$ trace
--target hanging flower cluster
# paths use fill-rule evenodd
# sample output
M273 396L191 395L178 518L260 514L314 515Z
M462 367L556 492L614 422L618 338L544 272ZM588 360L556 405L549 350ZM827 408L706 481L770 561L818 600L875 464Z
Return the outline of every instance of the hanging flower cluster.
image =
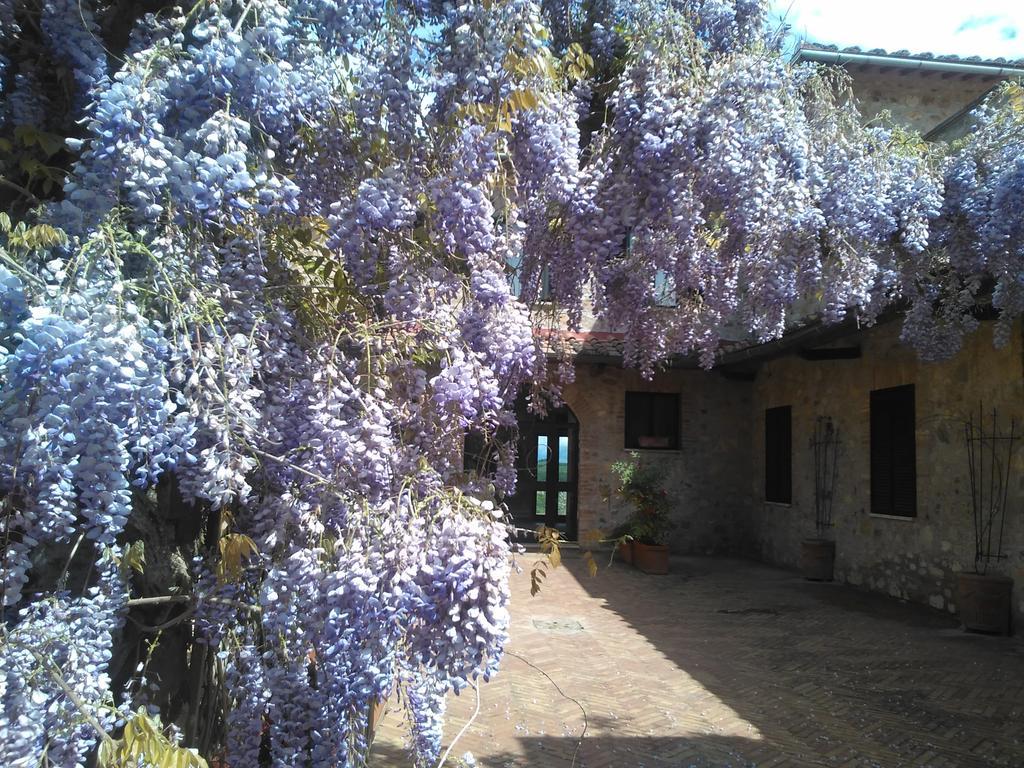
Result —
M962 338L977 327L978 307L996 310L995 339L1001 345L1009 340L1014 322L1024 313L1024 230L1020 214L1024 191L1024 90L1019 83L1009 83L996 90L971 117L970 131L953 145L943 165L943 192L940 213L931 220L931 247L908 265L908 293L913 300L904 325L903 338L914 345L926 359L943 359L959 350Z
M368 714L389 696L405 705L415 764L434 765L441 747L445 697L497 672L508 631L509 532L499 504L516 482L509 430L523 386L546 378L532 326L544 320L534 302L550 298L554 317L578 326L589 312L626 332L628 361L650 372L667 355L697 351L710 366L726 329L766 341L805 317L873 316L896 301L908 304L907 336L933 357L953 348L987 290L1005 325L1024 310L1021 115L1017 90L981 111L978 130L945 158L898 131L864 125L843 84L821 70L788 67L765 27L766 5L755 0L569 4L512 0L484 3L269 0L163 3L158 14L120 18L122 3L46 0L31 7L0 0L0 138L48 142L25 126L63 131L68 140L48 156L67 165L67 179L45 204L37 175L10 191L27 224L0 226L0 490L2 494L4 619L0 637L0 748L4 765L85 765L102 731L112 731L162 683L145 666L159 657L159 643L129 644L132 633L178 633L224 694L191 702L225 701L224 732L183 736L223 753L230 765L355 766L366 760ZM465 468L462 442L469 431L489 445L482 476ZM147 604L170 609L149 620Z

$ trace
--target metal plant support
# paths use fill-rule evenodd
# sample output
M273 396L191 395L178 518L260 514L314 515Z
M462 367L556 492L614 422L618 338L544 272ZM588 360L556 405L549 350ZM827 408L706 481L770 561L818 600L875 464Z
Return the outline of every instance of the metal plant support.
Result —
M826 531L833 527L832 511L838 468L837 460L839 444L838 430L830 416L818 416L811 441L814 458L814 486L815 522L818 535L823 537Z
M1007 557L1002 550L1010 475L1014 448L1019 436L1015 430L1015 420L1011 418L1008 432L1000 430L996 409L991 412L990 425L986 432L986 420L982 405L979 403L979 414L976 422L972 413L965 426L965 440L968 455L975 543L975 568L977 573L984 575L992 561Z

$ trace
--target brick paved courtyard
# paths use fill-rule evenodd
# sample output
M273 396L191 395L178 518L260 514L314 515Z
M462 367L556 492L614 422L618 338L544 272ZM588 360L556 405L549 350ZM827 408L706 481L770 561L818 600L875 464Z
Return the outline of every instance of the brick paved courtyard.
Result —
M677 558L671 576L647 576L618 564L590 579L576 558L548 576L541 596L529 597L529 555L520 561L525 571L513 577L513 636L501 675L480 688L480 712L452 753L471 751L484 768L573 766L584 768L688 766L910 766L1024 766L1024 644L1020 640L963 634L953 618L921 607L835 585L807 583L790 572L730 559ZM397 714L385 717L371 766L407 766ZM473 713L475 698L471 689L451 701L447 738L451 738Z

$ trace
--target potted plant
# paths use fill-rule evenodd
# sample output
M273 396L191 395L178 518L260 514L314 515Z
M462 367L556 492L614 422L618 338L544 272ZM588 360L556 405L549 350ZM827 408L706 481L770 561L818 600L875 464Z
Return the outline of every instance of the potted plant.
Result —
M1006 557L1002 550L1008 491L1010 485L1013 453L1018 436L1015 431L1015 421L1011 419L1008 430L1000 430L996 411L992 411L990 428L986 431L983 410L979 405L979 418L976 424L972 414L965 426L965 439L969 468L975 547L975 568L973 572L961 572L958 576L958 594L961 619L966 630L1008 635L1011 631L1010 623L1013 580L1006 576L990 572L991 567Z
M811 441L814 463L814 496L816 537L803 540L801 546L801 569L805 579L819 581L831 581L833 577L835 553L835 541L829 536L832 528L832 508L837 475L838 431L830 417L824 416L817 419Z
M656 468L643 462L636 453L630 453L630 460L613 463L612 470L620 482L615 492L632 506L633 513L623 528L623 540L632 544L632 560L636 567L648 574L668 574L668 536L673 526L668 516L668 496L661 484L662 473Z

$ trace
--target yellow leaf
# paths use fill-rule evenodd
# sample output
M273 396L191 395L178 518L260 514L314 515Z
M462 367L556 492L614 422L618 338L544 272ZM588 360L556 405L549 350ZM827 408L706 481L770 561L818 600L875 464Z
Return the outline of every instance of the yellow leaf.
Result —
M134 768L140 764L154 768L208 768L206 761L195 752L172 743L163 733L159 721L150 717L144 710L140 710L126 722L121 740L103 739L97 754L97 768Z
M231 533L222 537L219 542L219 547L221 559L218 565L218 576L224 581L235 580L241 576L243 561L258 553L258 549L254 541L246 535L237 533Z
M546 575L544 568L542 563L538 562L531 571L531 596L536 596L541 590L542 582Z
M525 110L537 108L540 102L540 98L537 92L532 89L517 89L511 93L505 103L510 105L515 110Z
M548 555L548 559L553 568L558 568L561 564L561 558L560 549L556 541L551 542L551 549Z
M1024 112L1024 88L1017 84L1011 84L1008 88L1009 102L1013 111L1020 113Z

